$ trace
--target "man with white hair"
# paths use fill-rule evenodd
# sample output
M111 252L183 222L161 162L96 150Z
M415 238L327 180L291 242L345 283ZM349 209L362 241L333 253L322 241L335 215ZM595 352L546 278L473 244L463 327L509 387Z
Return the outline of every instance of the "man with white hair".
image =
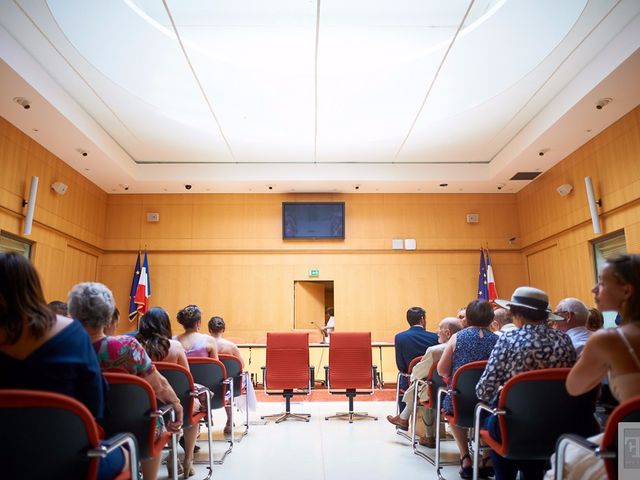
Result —
M516 326L512 321L512 316L510 311L504 308L498 308L494 310L494 318L493 322L495 327L495 331L493 333L500 336L504 333L518 328Z
M585 345L592 333L586 326L589 314L588 309L584 303L578 299L574 298L565 298L560 301L557 306L554 313L564 318L564 321L556 321L557 329L564 332L569 336L579 358Z
M413 411L414 405L414 401L415 379L426 379L431 367L438 362L442 354L447 343L453 334L459 332L463 327L462 320L454 317L446 317L439 323L437 332L439 344L428 348L420 361L413 368L410 379L411 383L404 394L402 400L405 404L405 408L396 416L388 415L387 420L401 430L408 430L409 424L409 419ZM426 427L426 435L419 438L419 443L430 448L435 448L435 411L432 409L425 409L424 415L423 419ZM419 393L419 400L426 401L429 399L429 393L427 388L423 387Z

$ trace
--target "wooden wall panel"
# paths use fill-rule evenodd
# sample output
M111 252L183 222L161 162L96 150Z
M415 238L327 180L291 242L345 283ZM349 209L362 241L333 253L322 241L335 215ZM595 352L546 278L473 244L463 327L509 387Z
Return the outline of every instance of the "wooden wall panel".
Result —
M591 176L596 197L602 199L602 205L599 209L603 235L624 229L628 252L640 254L640 107L634 110L577 150L517 194L517 200L523 249L529 272L529 280L531 284L546 291L553 303L567 296L579 298L589 305L593 305L591 289L595 281L594 261L591 242L599 237L593 233L585 190L584 177ZM554 188L564 183L570 183L575 189L566 197L559 197Z
M28 240L34 242L33 261L40 275L47 300L65 299L70 287L78 281L95 280L106 223L107 203L107 194L5 120L0 117L0 217L0 229L21 237L26 209L22 207L22 199L28 196L31 178L34 174L39 177L39 183L33 229ZM55 181L62 181L70 187L64 196L57 195L49 186Z

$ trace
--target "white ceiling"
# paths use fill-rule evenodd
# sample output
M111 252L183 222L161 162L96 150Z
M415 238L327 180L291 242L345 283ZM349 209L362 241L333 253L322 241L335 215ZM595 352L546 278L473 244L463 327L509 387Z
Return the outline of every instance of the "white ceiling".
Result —
M518 171L543 172L640 103L640 3L636 0L315 0L213 0L0 0L0 114L109 193L127 193L184 192L184 184L194 185L190 192L353 192L357 184L360 192L492 192L516 192L529 182L509 180ZM26 111L12 99L26 97L32 106ZM614 100L600 111L594 107L599 100L609 97Z

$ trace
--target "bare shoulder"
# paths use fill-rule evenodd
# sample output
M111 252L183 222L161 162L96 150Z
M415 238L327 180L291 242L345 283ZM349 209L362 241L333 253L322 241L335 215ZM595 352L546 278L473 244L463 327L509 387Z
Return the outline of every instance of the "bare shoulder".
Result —
M56 322L52 326L52 328L45 335L46 338L51 338L71 324L73 323L73 319L60 315L56 315Z

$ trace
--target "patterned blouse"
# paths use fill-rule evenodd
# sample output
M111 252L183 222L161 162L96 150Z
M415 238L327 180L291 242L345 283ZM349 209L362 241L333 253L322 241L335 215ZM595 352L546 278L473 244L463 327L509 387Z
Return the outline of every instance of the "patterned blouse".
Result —
M488 363L476 387L477 396L480 400L496 405L498 396L498 389L514 376L527 371L551 368L572 367L576 360L576 353L570 338L563 332L553 329L543 324L526 324L521 328L507 332L500 336L489 358Z
M153 372L155 367L153 366L152 361L140 343L134 337L123 335L121 336L107 336L97 341L93 344L101 369L121 369L128 373L142 377L145 377Z

